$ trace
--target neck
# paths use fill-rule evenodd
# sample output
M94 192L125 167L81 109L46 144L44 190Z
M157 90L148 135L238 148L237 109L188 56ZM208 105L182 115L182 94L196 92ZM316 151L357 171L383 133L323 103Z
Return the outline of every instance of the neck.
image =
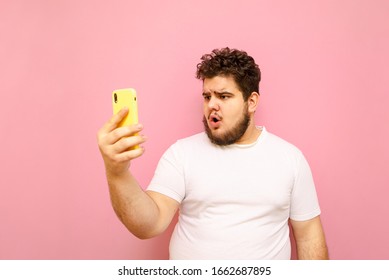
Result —
M256 142L262 131L256 127L255 123L253 118L251 118L249 127L247 129L243 136L235 143L238 144L251 144L255 142L255 140Z

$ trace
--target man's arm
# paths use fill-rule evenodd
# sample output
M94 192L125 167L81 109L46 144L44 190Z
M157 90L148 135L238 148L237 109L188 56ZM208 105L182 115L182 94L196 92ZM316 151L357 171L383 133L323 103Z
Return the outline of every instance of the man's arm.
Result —
M178 202L164 195L154 192L144 192L134 177L129 170L131 160L141 156L144 152L144 148L134 149L129 149L146 141L145 137L141 135L134 135L142 130L141 125L135 125L122 127L118 127L118 125L128 112L128 109L124 109L112 117L99 131L97 136L98 140L98 144L104 161L112 205L115 212L121 221L127 228L131 232L136 236L143 239L153 237L163 232L168 226L172 220L179 205Z
M297 255L298 259L303 260L324 260L328 259L328 251L322 226L320 216L318 216L310 220L304 221L296 221L290 220L292 226L293 232L295 238L297 250Z

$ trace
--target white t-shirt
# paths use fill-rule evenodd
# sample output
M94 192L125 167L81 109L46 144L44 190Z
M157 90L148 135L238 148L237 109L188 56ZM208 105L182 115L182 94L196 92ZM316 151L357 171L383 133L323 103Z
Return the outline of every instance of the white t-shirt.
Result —
M178 141L169 148L161 158L148 190L158 192L174 199L180 203L179 219L170 241L170 259L290 259L291 253L288 220L304 221L319 216L320 210L314 184L309 166L302 153L294 146L267 131L262 126L262 133L255 143L247 145L239 145L235 144L223 147L212 144L204 132Z

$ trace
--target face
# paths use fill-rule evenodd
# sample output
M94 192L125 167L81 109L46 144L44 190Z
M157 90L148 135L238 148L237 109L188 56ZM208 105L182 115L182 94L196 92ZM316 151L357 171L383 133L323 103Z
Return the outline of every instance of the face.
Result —
M212 143L219 145L228 145L239 142L245 133L250 123L250 115L248 111L248 104L244 101L242 93L239 89L232 77L216 76L216 77L204 79L203 86L203 91L204 103L203 110L204 114L203 119L205 130Z

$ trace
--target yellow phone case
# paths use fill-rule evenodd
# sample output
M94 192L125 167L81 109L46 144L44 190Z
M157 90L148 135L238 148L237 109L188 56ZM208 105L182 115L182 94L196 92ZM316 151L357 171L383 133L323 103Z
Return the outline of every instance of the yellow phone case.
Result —
M129 111L126 117L119 123L119 127L124 126L136 124L138 123L138 116L137 95L136 90L132 88L126 88L124 89L118 89L113 91L112 95L113 113L116 114L124 107L128 107ZM134 149L139 148L138 144Z

